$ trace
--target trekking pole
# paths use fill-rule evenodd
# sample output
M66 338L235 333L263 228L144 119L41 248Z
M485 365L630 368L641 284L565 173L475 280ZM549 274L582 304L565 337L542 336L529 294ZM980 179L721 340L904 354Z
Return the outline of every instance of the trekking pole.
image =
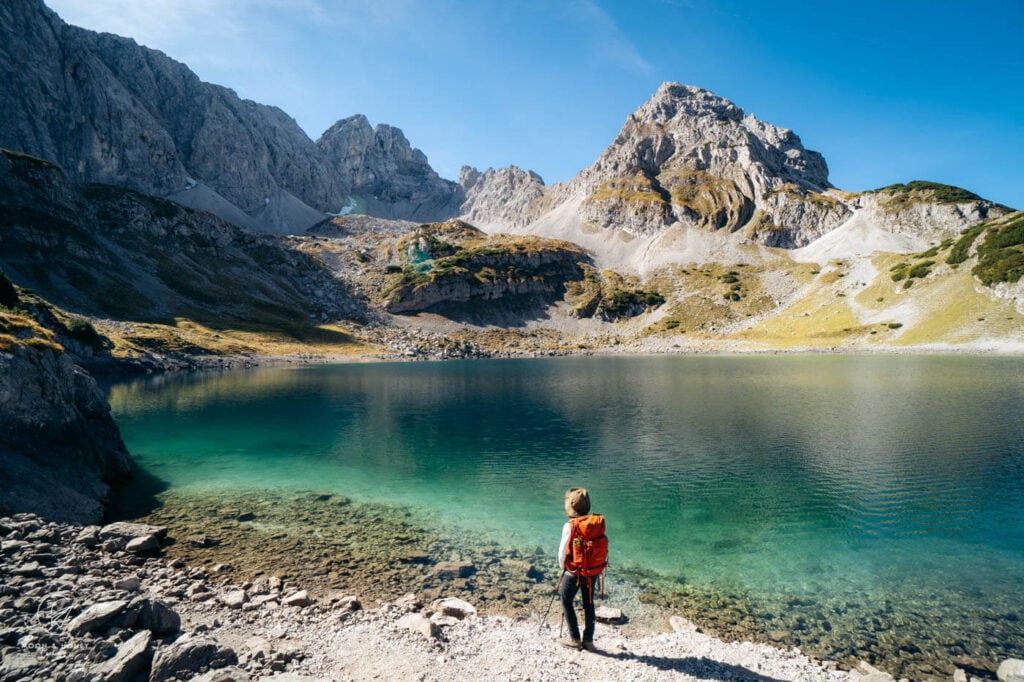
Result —
M561 583L564 576L564 570L556 584L556 587L543 618L541 620L538 627L538 634L540 634L543 625L546 621L554 602L555 598L558 596Z

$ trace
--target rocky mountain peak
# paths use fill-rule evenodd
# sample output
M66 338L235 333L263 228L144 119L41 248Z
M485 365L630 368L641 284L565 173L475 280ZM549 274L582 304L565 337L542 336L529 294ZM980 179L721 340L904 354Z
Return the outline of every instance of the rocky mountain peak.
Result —
M401 218L419 221L443 220L456 214L464 198L462 186L441 178L433 169L422 151L413 147L400 129L386 124L378 124L374 129L365 115L358 114L337 121L316 141L316 145L333 169L346 182L348 193L364 204L368 213L387 218Z
M532 170L524 170L514 165L499 169L488 168L482 173L475 168L464 166L460 172L460 183L465 193L466 200L462 210L463 215L469 222L491 229L499 230L525 226L535 215L545 191L544 179Z
M708 117L723 121L727 120L740 121L744 116L744 111L728 100L702 88L673 82L664 82L654 95L633 114L632 118L638 121L657 122L667 123L678 120L682 117L693 118Z

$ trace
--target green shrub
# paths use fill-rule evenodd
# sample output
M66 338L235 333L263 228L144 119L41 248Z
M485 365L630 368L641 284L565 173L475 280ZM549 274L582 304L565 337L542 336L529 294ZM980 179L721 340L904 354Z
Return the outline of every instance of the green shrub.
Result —
M978 263L971 272L989 287L1000 282L1018 282L1024 274L1024 215L1020 217L999 227L990 229L984 241L978 248Z
M935 201L942 203L964 203L983 200L979 196L962 188L929 181L915 180L904 184L898 183L867 192L876 193L885 192L893 194L905 194L915 191L933 191Z
M95 350L102 350L104 344L102 338L90 321L82 318L73 318L66 326L70 337L83 344L91 347Z
M946 263L954 267L965 261L968 257L970 248L979 235L986 229L986 223L980 223L964 231L961 236L952 247L949 255L946 260Z

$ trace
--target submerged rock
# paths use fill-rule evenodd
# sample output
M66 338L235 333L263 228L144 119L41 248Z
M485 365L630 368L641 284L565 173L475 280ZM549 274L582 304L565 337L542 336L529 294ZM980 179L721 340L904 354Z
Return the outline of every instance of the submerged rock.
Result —
M1007 659L1001 662L997 671L997 677L1002 682L1024 682L1024 660L1018 659Z

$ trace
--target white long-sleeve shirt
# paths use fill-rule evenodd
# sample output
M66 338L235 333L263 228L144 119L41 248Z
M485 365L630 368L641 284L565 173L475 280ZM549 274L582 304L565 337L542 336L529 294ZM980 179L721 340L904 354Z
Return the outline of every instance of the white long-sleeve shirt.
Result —
M565 561L567 553L569 540L571 535L571 527L569 522L566 522L563 527L558 553L559 566L563 570L565 570Z

